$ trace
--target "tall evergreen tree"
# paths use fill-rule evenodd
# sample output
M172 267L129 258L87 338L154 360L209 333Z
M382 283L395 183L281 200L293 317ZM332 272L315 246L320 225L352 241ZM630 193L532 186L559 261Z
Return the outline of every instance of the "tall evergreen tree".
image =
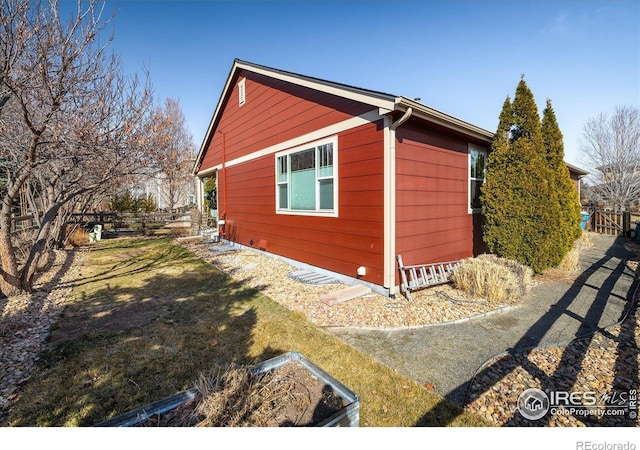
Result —
M556 193L559 204L559 210L557 234L557 241L563 255L571 249L575 240L580 236L581 208L578 193L573 182L570 177L569 171L564 161L564 155L563 136L561 132L550 100L547 100L543 115L541 127L547 164L551 171L551 180Z
M486 180L482 188L481 200L485 217L484 238L490 251L503 257L516 260L527 265L537 272L558 264L563 256L562 250L553 241L559 213L559 204L554 193L552 176L547 162L540 117L531 91L523 78L518 84L513 102L505 101L487 165Z

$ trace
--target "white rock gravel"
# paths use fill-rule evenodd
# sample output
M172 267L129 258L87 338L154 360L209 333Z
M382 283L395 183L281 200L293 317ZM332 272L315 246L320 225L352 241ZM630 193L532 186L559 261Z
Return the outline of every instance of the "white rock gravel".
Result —
M399 295L394 299L374 293L331 306L321 301L321 297L325 294L345 288L345 284L311 285L298 282L290 278L287 274L299 270L279 260L250 250L242 250L223 253L209 251L212 244L191 242L182 244L199 256L233 277L258 290L289 309L303 313L314 324L321 327L349 327L390 329L420 326L463 319L498 309L510 305L493 303L486 300L471 298L447 285L441 285L412 293L412 301L408 301L404 296Z

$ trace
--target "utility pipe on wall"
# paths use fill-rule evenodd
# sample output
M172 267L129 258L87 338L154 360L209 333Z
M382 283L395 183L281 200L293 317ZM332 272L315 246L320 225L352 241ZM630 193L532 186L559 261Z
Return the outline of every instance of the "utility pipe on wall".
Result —
M222 179L216 181L222 181L222 201L224 206L222 215L219 215L218 219L219 221L219 232L220 236L226 238L226 223L227 195L226 190L227 192L226 161L226 150L225 133L221 130L217 130L221 134L222 140L221 144L222 146ZM218 205L218 210L220 210L220 205Z

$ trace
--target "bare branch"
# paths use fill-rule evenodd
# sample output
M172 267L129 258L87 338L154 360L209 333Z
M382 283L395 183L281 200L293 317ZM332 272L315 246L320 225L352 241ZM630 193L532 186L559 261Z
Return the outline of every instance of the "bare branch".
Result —
M594 184L593 189L608 206L617 210L627 209L631 203L640 198L640 108L628 106L621 106L616 108L611 117L601 114L587 121L584 126L580 146L583 158L595 172L595 176L590 181Z

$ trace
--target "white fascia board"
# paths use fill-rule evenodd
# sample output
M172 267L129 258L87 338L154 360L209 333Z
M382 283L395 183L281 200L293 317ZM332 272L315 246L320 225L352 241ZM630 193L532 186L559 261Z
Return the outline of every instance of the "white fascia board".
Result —
M201 158L205 150L205 147L213 130L213 126L219 114L228 91L235 73L239 65L237 60L235 60L230 71L221 94L211 119L197 156L191 172L196 173L198 166L201 162ZM197 175L202 177L202 172L198 172ZM209 173L209 170L205 171Z
M236 67L283 81L341 97L349 99L373 106L388 109L394 107L395 98L389 95L366 90L318 79L266 67L245 62L238 62Z
M494 139L494 133L482 128L437 110L421 103L404 97L398 97L396 100L395 110L405 110L410 107L413 108L413 116L417 117L476 138L489 143Z
M242 61L236 59L233 64L213 115L195 161L192 172L195 173L205 150L205 146L213 130L214 125L220 112L228 91L231 87L231 82L235 74L239 70L245 70L297 85L356 101L389 111L393 110L395 106L395 97L385 94L375 92L330 82L274 69ZM197 174L201 176L201 172Z
M213 173L218 170L222 170L222 164L217 164L219 165L214 166L202 171L197 172L196 175L198 177L204 177L209 175Z

